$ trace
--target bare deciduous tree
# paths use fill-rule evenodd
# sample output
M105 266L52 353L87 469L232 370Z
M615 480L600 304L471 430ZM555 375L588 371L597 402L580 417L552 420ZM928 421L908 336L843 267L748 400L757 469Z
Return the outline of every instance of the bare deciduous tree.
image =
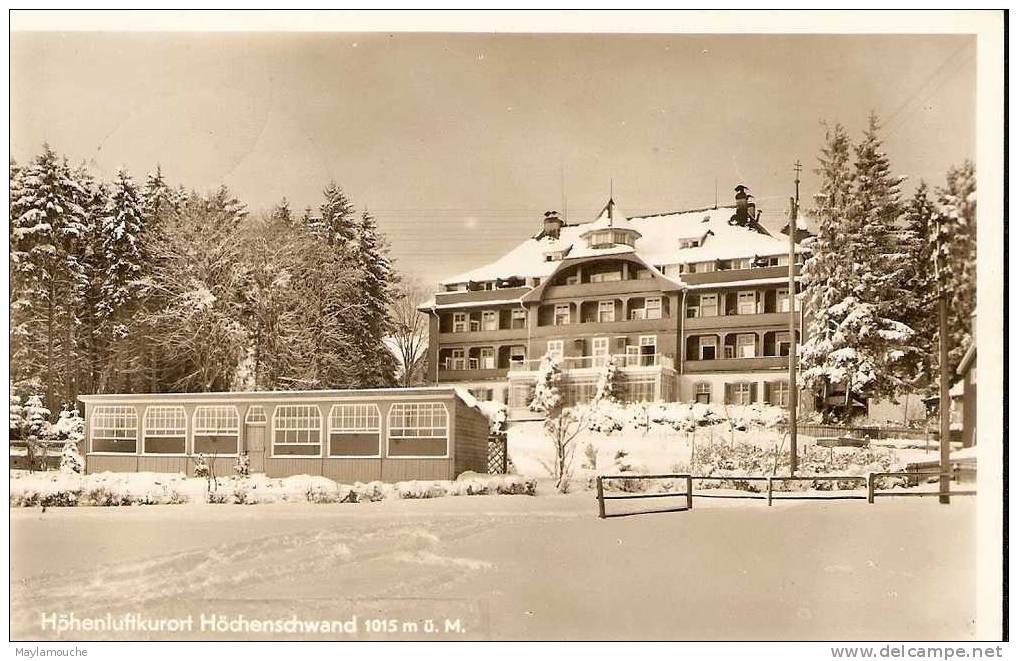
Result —
M399 362L398 382L403 387L409 387L422 382L428 344L428 317L416 308L428 298L428 289L418 281L407 280L401 283L396 289L391 309L393 331L392 345Z

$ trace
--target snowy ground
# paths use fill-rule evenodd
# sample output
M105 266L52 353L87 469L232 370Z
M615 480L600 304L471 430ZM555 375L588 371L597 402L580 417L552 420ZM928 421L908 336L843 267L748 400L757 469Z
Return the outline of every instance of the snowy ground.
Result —
M120 508L11 508L12 639L56 637L40 629L40 612L73 611L77 617L137 613L153 618L217 613L228 617L326 619L359 618L357 638L550 639L965 639L974 636L974 499L963 499L947 508L930 499L778 504L770 509L760 502L697 501L692 512L598 520L590 492L557 495L543 482L537 496L482 496L325 505L285 503L254 506L166 505ZM424 634L425 620L460 620L462 632ZM367 621L379 618L395 621L400 633L368 633ZM231 636L194 632L186 636L131 634L123 638L198 638ZM68 639L111 637L78 631ZM416 623L418 633L405 632L406 621Z

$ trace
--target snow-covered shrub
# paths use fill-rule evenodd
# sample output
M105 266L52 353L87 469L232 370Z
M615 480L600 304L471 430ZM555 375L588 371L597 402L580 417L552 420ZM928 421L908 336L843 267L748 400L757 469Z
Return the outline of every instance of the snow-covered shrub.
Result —
M193 460L194 470L194 477L199 478L207 479L211 476L209 464L203 453L199 453Z
M77 443L72 441L68 441L63 445L59 467L61 472L79 474L83 472L84 466L84 461L78 449Z
M237 457L234 466L234 472L241 477L248 477L250 474L250 458L247 452L242 452Z
M447 490L441 483L432 481L419 481L415 480L396 483L395 488L395 492L398 497L402 499L420 499L441 497L447 495Z
M610 357L606 362L599 374L594 397L594 403L617 401L619 388L618 377L618 366L614 357Z

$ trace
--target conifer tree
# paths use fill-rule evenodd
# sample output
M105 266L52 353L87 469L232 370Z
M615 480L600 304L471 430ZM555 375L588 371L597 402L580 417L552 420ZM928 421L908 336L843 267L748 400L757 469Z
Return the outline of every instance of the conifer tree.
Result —
M934 381L937 348L934 343L936 332L936 287L933 258L935 206L929 198L929 191L926 183L921 181L905 210L902 235L908 257L907 261L908 267L905 290L900 303L902 321L915 331L913 343L916 351L910 366L912 385L921 390L927 389Z
M373 217L365 210L356 226L355 245L365 311L357 327L358 339L365 367L361 384L365 387L394 386L396 367L395 357L386 345L385 340L392 332L389 313L391 307L396 276L384 244L377 232L377 227Z
M949 356L948 372L953 375L965 352L973 340L971 336L972 320L976 304L976 183L974 165L970 160L948 171L945 186L937 190L937 208L934 252L938 284L948 298Z
M68 360L74 358L74 329L76 324L75 295L81 279L80 245L87 233L87 220L81 205L85 193L75 180L65 159L60 158L47 144L43 151L22 174L20 197L12 203L15 211L12 249L17 256L14 262L12 321L14 328L12 354L19 356L15 380L38 376L42 383L46 403L50 406L58 405L60 400L73 400L75 393L74 370L67 372Z
M331 245L345 247L356 239L357 224L353 205L336 182L332 181L323 191L324 200L319 209L320 216L312 229L314 233Z

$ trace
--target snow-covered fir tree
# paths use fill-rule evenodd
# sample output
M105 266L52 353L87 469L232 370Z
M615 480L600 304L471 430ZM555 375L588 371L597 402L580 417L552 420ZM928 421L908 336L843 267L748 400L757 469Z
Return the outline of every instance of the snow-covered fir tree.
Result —
M945 186L937 190L937 208L933 246L935 275L939 291L943 291L948 298L949 356L948 373L954 374L961 359L971 342L971 316L975 313L976 297L976 184L974 164L967 160L963 165L951 168L947 174Z
M345 247L356 239L357 223L354 207L343 191L333 180L323 191L324 200L319 209L320 216L313 221L311 227L312 232L330 244Z
M80 253L88 222L81 204L85 194L74 178L67 162L45 144L42 153L20 172L20 196L11 203L13 212L11 294L12 354L20 358L13 368L15 382L37 376L42 380L47 404L54 407L61 401L72 401L76 394L75 365L76 293L82 279Z
M143 235L145 230L144 217L144 201L131 176L124 169L118 169L109 190L106 216L103 220L103 257L106 262L102 304L108 306L104 315L113 321L115 335L123 336L124 332L120 317L134 297L146 262L142 250Z
M528 407L531 411L545 413L550 417L557 415L562 410L563 400L561 391L562 371L558 360L547 354L541 361L536 378L534 395Z
M241 452L237 457L234 466L234 472L240 477L248 477L250 474L250 458L247 452Z
M934 383L936 352L936 283L934 277L933 252L936 209L930 197L926 183L921 181L905 209L902 235L908 257L908 271L905 288L900 302L901 320L914 331L913 347L917 348L911 364L911 384L920 391L928 388Z
M617 363L614 357L609 357L599 374L594 399L595 403L603 401L613 402L618 400L619 383L618 382L620 377Z
M38 394L28 397L23 408L23 415L25 422L23 437L26 444L30 466L34 467L36 457L43 456L45 449L43 442L50 435L50 424L49 419L51 414L50 409L46 407Z
M142 192L143 203L143 213L146 226L153 228L158 225L162 218L177 211L182 200L179 191L172 189L167 182L161 170L161 166L157 164L155 171L147 174Z
M84 469L84 461L77 444L71 441L68 441L63 444L59 466L60 471L66 473L81 474Z
M284 196L278 204L273 208L271 216L273 220L280 222L289 227L293 222L293 216L288 199Z
M391 334L389 311L392 305L396 276L385 245L379 236L374 218L365 210L356 226L355 243L364 304L364 312L357 329L364 369L361 385L365 387L377 387L394 385L397 361L383 340Z
M828 136L818 170L821 180L817 209L819 228L817 238L809 246L811 253L803 267L803 282L811 315L807 342L802 346L801 361L804 385L826 394L832 384L845 392L845 404L871 397L893 396L908 386L909 366L916 356L912 329L900 321L900 300L908 281L908 257L895 221L901 213L900 194L901 178L893 176L878 134L879 123L872 114L862 142L856 146L850 188L845 188L847 138L837 126Z

